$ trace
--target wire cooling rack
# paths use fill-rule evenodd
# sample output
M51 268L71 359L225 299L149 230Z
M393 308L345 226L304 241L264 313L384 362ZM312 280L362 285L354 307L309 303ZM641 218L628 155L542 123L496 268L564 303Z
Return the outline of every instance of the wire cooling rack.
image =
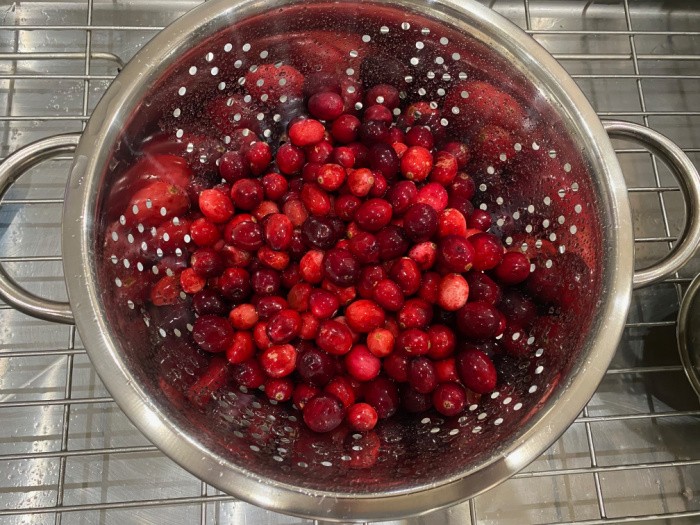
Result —
M305 520L271 513L233 499L192 477L162 455L135 430L111 399L92 369L75 328L34 320L0 303L0 524L191 523L310 524ZM635 292L625 333L614 360L596 394L568 431L531 466L500 486L464 504L414 520L388 522L383 525L568 523L599 524L638 522L675 525L700 523L700 407L682 371L675 343L675 320L682 295L694 274L700 272L699 256L679 274L663 283ZM700 4L688 1L497 1L484 2L517 23L555 55L575 78L602 117L629 119L654 128L674 139L700 166ZM0 6L0 158L31 141L58 133L81 130L102 93L122 67L159 29L195 5L197 1L103 0L40 2L4 2ZM0 207L0 261L19 282L36 293L65 300L59 243L62 198L71 158L59 156L36 167L13 186ZM617 152L627 180L633 212L638 266L645 266L667 253L683 227L684 211L677 184L663 165L643 150L617 142Z

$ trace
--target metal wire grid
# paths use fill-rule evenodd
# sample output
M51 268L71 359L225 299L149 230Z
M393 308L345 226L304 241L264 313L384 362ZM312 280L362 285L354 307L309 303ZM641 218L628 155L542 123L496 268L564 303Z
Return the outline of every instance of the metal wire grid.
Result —
M682 368L674 355L664 360L617 358L595 397L560 441L531 467L497 489L420 523L505 523L516 522L604 524L626 522L700 523L700 501L692 489L700 490L700 457L691 445L700 432L700 408L694 399L660 404L647 388L639 404L618 405L605 400L636 393L636 380L653 385L668 377L683 392ZM45 451L30 450L4 453L12 439L8 431L0 436L0 473L20 471L16 464L46 460L56 471L47 487L17 486L10 477L0 485L0 523L86 523L140 520L139 515L160 524L163 514L148 514L148 509L182 509L181 522L217 523L247 518L251 523L308 523L304 521L266 513L237 501L196 480L195 492L189 495L165 487L152 498L135 491L115 501L107 490L97 502L66 502L66 492L75 490L74 476L67 480L68 462L79 459L90 477L89 466L127 458L161 457L155 447L142 441L119 446L118 439L101 446L86 438L85 445L76 447L71 432L74 416L83 409L96 413L118 411L86 362L85 353L74 326L65 332L56 329L33 345L31 341L20 348L12 346L12 326L0 333L0 379L29 358L62 357L61 376L44 388L34 389L31 381L14 389L0 388L0 421L15 411L37 408L60 411L56 429L57 446ZM94 32L138 32L150 37L161 25L93 24L96 0L87 0L85 23L0 25L0 31L12 32L16 44L13 51L0 53L0 94L4 94L4 114L0 114L0 130L7 155L13 150L11 131L21 122L37 124L58 122L43 134L82 129L98 96L128 57L92 48ZM548 38L576 38L587 44L601 38L626 38L629 51L610 53L585 51L553 53L565 66L584 62L592 72L569 70L581 84L591 81L633 81L639 110L600 110L600 117L636 119L650 126L650 119L687 119L700 116L697 109L667 110L648 102L647 82L657 80L699 81L698 66L649 73L644 64L700 64L698 46L685 53L672 48L666 53L639 52L640 40L649 37L699 39L700 31L635 29L629 0L605 6L607 16L624 19L622 29L540 28L539 1L492 2L488 4L510 17L548 48ZM637 250L651 260L671 248L681 227L672 214L678 214L678 186L668 179L656 159L639 148L619 147L618 155L650 165L652 182L632 185L629 198L655 201L657 219L661 219L662 233L637 232ZM634 346L636 334L657 332L667 350L674 351L675 312L691 274L684 273L635 296L622 347ZM82 83L81 112L17 111L13 104L17 81L77 81ZM644 448L614 427L641 423L650 440L658 439L659 428L680 421L686 433L674 446L682 451L659 461ZM39 266L48 274L29 275L27 285L40 287L55 276L49 265L59 265L60 255L14 254L0 235L0 262L13 268ZM83 50L35 52L20 44L20 34L59 33L84 33ZM611 487L630 476L649 476L657 481L659 506L648 513L638 498L646 495L634 485ZM552 494L529 489L528 504L517 503L509 508L502 497L526 485L557 479L565 491ZM82 61L81 73L28 72L21 66L29 61L77 61ZM2 204L17 209L62 205L62 197L9 195ZM690 157L700 161L700 135L681 143ZM662 474L671 471L688 483L678 504L677 487ZM17 492L45 490L47 497L17 502ZM617 447L627 451L623 461L611 461L605 456ZM3 303L0 312L8 320L23 317ZM595 2L578 5L576 11L583 20ZM32 432L20 432L19 441L32 441ZM85 395L76 395L76 380L80 382ZM49 161L56 164L70 162L69 157ZM592 478L593 486L579 483L582 478ZM166 468L178 472L179 468L165 460ZM621 385L625 392L616 392L610 385ZM575 435L573 449L567 435ZM60 332L66 344L55 339ZM653 314L661 308L666 316ZM660 307L659 295L667 300ZM33 323L43 328L51 323ZM611 448L605 445L620 438ZM184 11L197 2L182 6ZM58 296L65 295L59 284Z

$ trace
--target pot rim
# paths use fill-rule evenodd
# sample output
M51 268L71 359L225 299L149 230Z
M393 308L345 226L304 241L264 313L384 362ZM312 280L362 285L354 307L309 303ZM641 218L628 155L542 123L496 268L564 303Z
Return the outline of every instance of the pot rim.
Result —
M563 118L573 124L588 149L593 171L601 180L600 208L607 211L606 248L600 309L586 342L588 349L578 371L527 423L504 448L477 469L408 490L357 494L304 489L272 480L264 480L213 453L179 429L176 422L166 417L138 383L116 351L116 339L111 336L97 285L97 269L91 237L95 226L96 198L105 162L125 123L148 89L176 59L190 49L193 36L204 37L240 19L298 1L211 0L196 7L155 36L132 59L112 83L92 114L77 148L66 191L62 237L66 283L77 326L92 363L117 404L140 431L170 458L210 485L267 509L311 518L379 520L420 514L464 500L499 484L538 457L568 428L594 393L611 360L623 330L631 297L633 265L633 232L625 182L610 141L598 117L575 82L544 48L509 20L473 0L437 0L430 3L433 15L471 25L479 36L484 36L519 60L542 83L559 106ZM421 0L375 1L379 3L426 9Z

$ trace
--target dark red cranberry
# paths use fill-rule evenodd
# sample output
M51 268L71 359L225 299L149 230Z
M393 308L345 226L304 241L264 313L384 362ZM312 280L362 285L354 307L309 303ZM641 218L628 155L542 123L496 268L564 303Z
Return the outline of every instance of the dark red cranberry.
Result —
M346 144L354 142L358 139L361 122L357 117L349 114L344 114L335 119L331 127L331 134L335 140L341 143Z
M297 372L302 379L317 386L325 386L336 373L337 369L337 362L331 355L312 345L308 345L304 344L299 351L296 368Z
M361 269L357 285L358 291L361 297L372 298L377 284L381 281L387 278L387 274L383 267L378 265L373 266L366 266Z
M387 191L387 200L390 203L395 215L399 216L406 212L411 205L415 203L418 195L418 191L415 182L404 180L396 183Z
M457 415L463 411L467 401L466 394L462 386L456 383L442 383L436 388L432 395L433 406L441 414L449 417Z
M242 302L247 299L251 292L251 281L249 272L241 268L227 268L216 280L216 288L224 298L234 302Z
M342 423L345 413L342 405L336 397L325 394L320 394L308 401L303 409L303 418L308 428L315 432L323 433L332 431Z
M414 146L421 146L429 150L433 149L434 143L434 139L432 133L427 128L420 126L414 126L406 133L405 142L409 147Z
M491 226L492 222L492 218L490 214L484 210L479 209L475 209L468 219L468 227L476 229L483 231L487 231Z
M404 230L408 238L414 242L423 242L428 240L434 235L437 230L438 224L438 215L434 208L427 204L417 203L409 207L404 216Z
M266 321L279 312L289 307L288 303L283 297L269 295L267 296L257 297L254 302L260 320Z
M427 355L434 360L443 359L453 354L456 343L456 338L452 329L447 326L438 324L434 324L428 328L427 332L430 340L430 345Z
M400 161L395 151L389 144L381 143L377 143L370 146L367 159L369 166L373 171L378 171L388 180L393 180L399 172Z
M511 289L506 291L498 304L498 308L505 316L508 322L519 326L528 327L533 323L537 315L537 307L533 301L518 290Z
M407 251L410 245L409 241L406 239L402 229L393 225L388 225L375 234L379 245L379 251L380 260L384 261L388 261L404 255Z
M307 218L302 226L301 231L302 237L305 243L310 247L314 247L323 250L327 250L333 247L339 238L333 223L331 219L326 217L312 217Z
M442 150L447 152L454 156L457 161L458 167L460 169L464 169L467 165L469 161L470 157L470 153L469 149L467 145L461 142L449 142L442 147Z
M381 377L379 377L365 384L364 391L364 400L376 410L379 418L384 419L393 415L398 409L400 400L398 390L395 384L391 380Z
M473 263L474 253L474 249L468 240L463 237L455 235L448 235L440 240L438 247L438 259L449 271L457 273L465 272L471 269Z
M251 389L256 389L263 385L267 378L257 359L253 358L232 367L232 375L235 382L244 387Z
M228 151L219 158L219 173L223 179L230 183L248 177L250 173L249 167L242 153L238 151Z
M414 328L410 328L399 333L399 334L396 340L396 348L412 356L421 356L426 354L429 352L431 345L431 341L429 335L425 331Z
M409 413L421 413L430 409L432 405L432 400L430 394L421 393L409 386L407 386L403 388L402 387L401 396L402 407Z
M491 359L482 351L475 349L471 349L460 352L457 356L457 372L463 383L466 387L475 392L481 394L489 393L495 389L497 382L497 371Z
M466 274L467 281L469 285L469 297L471 301L478 302L485 302L494 305L498 303L501 299L502 293L501 287L486 274L473 271Z
M264 268L254 272L251 276L251 284L254 292L261 295L274 295L279 294L281 287L281 280L279 272L269 269Z
M349 250L335 248L327 252L325 256L323 265L324 271L324 275L328 278L335 284L339 286L351 286L358 280L360 272L360 266L357 260Z
M337 118L343 113L344 105L342 97L334 92L318 92L310 97L308 103L308 108L311 115L322 120L333 120Z
M276 173L270 173L263 176L261 180L264 190L265 198L276 202L281 200L281 199L288 189L288 183L286 178L280 174Z
M463 172L459 173L448 189L449 195L459 196L464 198L470 200L476 195L476 186L474 181L470 176Z
M249 211L255 209L262 201L264 197L264 188L262 184L259 180L251 179L241 179L233 183L231 190L231 199L237 209Z
M483 302L469 302L457 312L456 322L458 328L463 335L475 340L484 340L489 339L498 335L500 326L500 313L493 305Z
M300 260L305 253L307 252L308 248L304 240L303 234L301 228L295 228L294 232L293 230L291 241L287 249L292 260Z
M448 207L458 210L465 218L469 217L474 211L474 207L471 201L464 197L460 196L450 195L448 201Z
M383 105L376 104L366 108L363 114L363 122L378 121L390 124L393 122L393 115L391 111Z
M424 394L432 392L437 386L437 379L433 363L429 358L423 357L418 357L413 359L409 362L408 373L408 382L412 389Z
M193 295L192 301L192 305L196 313L201 317L207 315L225 316L228 312L228 307L217 292L209 288L206 288Z
M378 120L374 120L368 121L362 123L359 129L360 139L367 147L377 143L384 143L388 142L389 136L389 124L386 122Z
M389 84L379 84L370 88L365 95L365 104L369 106L377 104L383 105L389 109L393 109L399 107L400 101L398 90L393 86Z
M398 352L394 352L385 357L382 362L382 366L385 373L392 379L398 382L408 382L408 365L410 360L409 356Z
M278 149L276 156L276 161L279 168L282 173L288 175L292 175L300 172L304 164L305 160L304 150L290 143L285 143Z
M234 332L230 322L226 318L213 315L206 315L198 318L195 322L192 334L195 341L203 350L213 353L225 352L228 347L233 341Z

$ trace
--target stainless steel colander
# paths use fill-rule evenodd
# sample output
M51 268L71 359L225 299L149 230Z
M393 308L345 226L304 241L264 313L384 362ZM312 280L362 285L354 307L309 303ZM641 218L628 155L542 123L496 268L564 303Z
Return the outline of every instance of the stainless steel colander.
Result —
M418 514L466 499L504 480L537 457L566 429L590 398L611 359L624 324L632 287L653 283L676 271L691 257L700 240L700 181L696 170L681 150L660 134L628 122L601 123L570 77L542 48L511 23L475 2L315 2L210 0L168 27L131 60L102 98L82 135L63 135L35 143L7 158L0 168L0 195L21 172L51 155L76 150L66 194L63 227L64 270L71 304L54 303L28 294L0 270L0 297L30 315L60 322L75 322L98 373L126 415L166 454L211 485L271 510L324 519L382 519ZM268 63L280 68L290 65L322 83L333 78L347 102L361 110L363 89L386 81L398 87L404 103L422 101L442 112L426 122L435 134L467 139L474 129L490 123L469 120L447 101L453 96L469 98L471 82L488 81L520 102L526 110L511 146L469 166L478 186L476 204L494 216L494 229L508 246L525 250L546 266L562 260L573 275L583 267L591 278L571 286L572 300L561 310L550 312L550 324L528 336L529 358L500 360L498 390L474 402L459 418L446 418L433 414L383 421L374 432L360 434L342 430L322 436L303 429L295 409L267 402L259 392L224 387L193 398L190 388L205 375L226 367L194 351L188 337L194 319L186 297L175 306L155 308L143 299L149 286L187 264L188 250L165 248L168 241L151 221L153 202L141 208L124 206L140 185L130 167L139 159L159 153L180 154L201 178L216 170L217 158L251 133L276 147L303 104L303 93L287 93L283 77L276 85L246 85L246 74ZM636 140L664 159L679 178L689 213L682 239L664 262L634 274L632 226L624 182L606 131L613 136ZM171 209L157 207L157 213L177 227L180 218ZM212 103L224 108L224 122L211 116Z

